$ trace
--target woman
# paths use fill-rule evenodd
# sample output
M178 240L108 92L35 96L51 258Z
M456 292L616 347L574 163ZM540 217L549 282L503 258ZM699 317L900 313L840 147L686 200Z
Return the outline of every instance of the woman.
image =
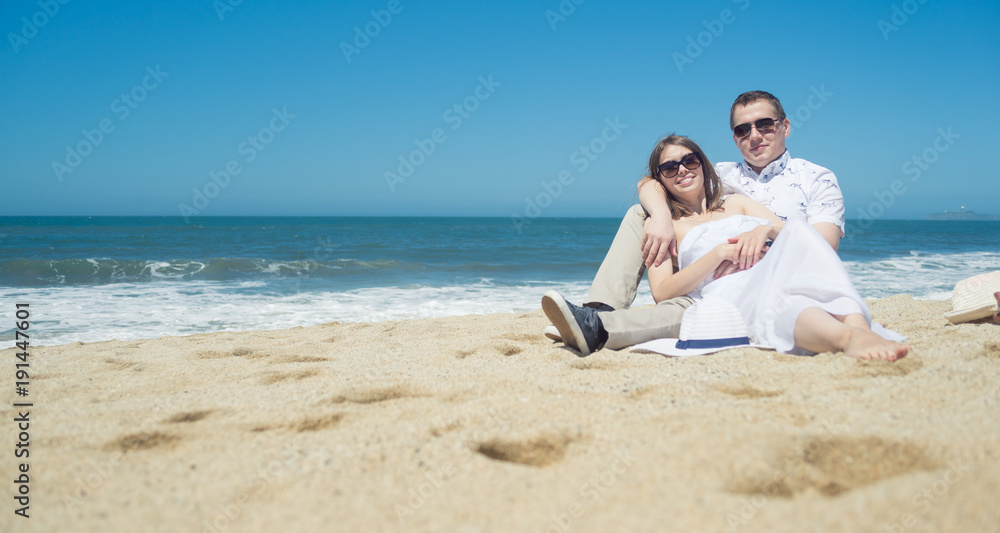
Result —
M890 339L901 337L876 325L878 334L872 331L870 312L853 286L839 258L814 228L801 221L784 223L766 208L748 197L736 194L723 196L721 180L697 144L684 136L670 135L659 142L650 157L648 179L657 179L665 188L678 241L678 272L666 264L648 269L648 276L654 300L659 301L686 294L696 299L712 295L728 300L738 308L757 342L767 344L787 353L842 351L851 357L892 361L905 356L909 348ZM713 274L727 260L742 270L715 280ZM768 240L774 240L769 250L765 248Z

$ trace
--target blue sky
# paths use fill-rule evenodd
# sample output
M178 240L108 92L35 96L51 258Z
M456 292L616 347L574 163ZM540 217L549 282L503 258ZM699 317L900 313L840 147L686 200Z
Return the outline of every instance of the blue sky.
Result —
M694 137L716 162L740 157L728 129L728 109L739 92L762 88L780 97L793 123L789 151L835 171L846 196L848 218L914 218L963 205L978 212L1000 214L994 161L1000 121L1000 6L995 2L894 1L817 3L747 0L618 3L603 0L469 3L401 0L266 3L231 0L148 3L41 0L3 2L0 12L2 83L0 87L0 181L4 190L3 215L357 215L618 216L632 201L649 152L660 136L674 131Z

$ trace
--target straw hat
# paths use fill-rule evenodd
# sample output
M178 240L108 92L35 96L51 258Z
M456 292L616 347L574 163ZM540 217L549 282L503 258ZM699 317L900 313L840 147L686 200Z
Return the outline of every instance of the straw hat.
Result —
M946 319L955 324L967 322L989 317L998 311L998 301L994 293L1000 291L1000 270L989 273L978 275L958 282L954 289L952 301L953 311L944 315Z
M682 318L678 339L660 339L635 346L629 351L640 351L653 352L671 356L690 356L707 354L729 349L745 347L770 348L762 345L753 344L749 336L748 329L738 309L728 301L715 297L710 297L699 301L686 310Z

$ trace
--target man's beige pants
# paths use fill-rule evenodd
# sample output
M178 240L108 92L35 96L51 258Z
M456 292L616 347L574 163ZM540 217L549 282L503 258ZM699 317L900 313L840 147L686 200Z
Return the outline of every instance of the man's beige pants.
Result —
M605 348L619 349L643 342L663 338L678 338L681 320L685 310L692 305L693 300L686 296L665 300L656 305L637 309L630 309L645 272L641 249L643 224L648 215L640 205L634 205L626 214L607 254L599 269L588 294L586 302L607 304L616 310L611 312L600 312L599 316L609 336Z

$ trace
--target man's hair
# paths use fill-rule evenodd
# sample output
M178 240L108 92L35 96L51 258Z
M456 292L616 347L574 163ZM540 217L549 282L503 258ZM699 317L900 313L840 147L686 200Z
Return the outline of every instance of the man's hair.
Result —
M785 113L781 104L777 97L765 91L757 90L745 92L739 95L734 102L731 108L730 117L730 130L735 129L734 116L736 107L746 106L752 103L763 100L771 104L778 116L773 118L777 120L782 120L786 118Z
M667 146L673 145L685 147L698 155L701 161L701 166L703 170L706 199L706 206L709 211L716 211L721 210L722 202L722 182L715 169L714 165L710 162L702 149L688 137L672 134L659 141L651 153L648 166L649 174L643 181L650 179L656 179L663 187L667 197L667 202L674 220L691 215L691 211L676 201L676 200L663 183L659 170L660 159L663 151Z

